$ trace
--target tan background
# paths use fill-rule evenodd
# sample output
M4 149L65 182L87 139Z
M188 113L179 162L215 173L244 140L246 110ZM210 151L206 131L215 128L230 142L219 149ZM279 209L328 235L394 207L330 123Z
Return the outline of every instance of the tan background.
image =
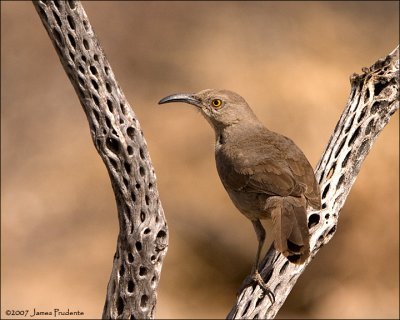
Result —
M256 248L256 238L251 225L231 204L218 179L213 159L213 133L204 119L190 107L182 105L157 106L157 101L165 95L178 92L192 92L207 88L224 88L236 91L245 97L261 120L271 129L293 138L315 166L349 97L349 76L393 50L398 42L399 2L108 2L85 2L84 6L119 81L142 125L158 178L158 185L170 228L170 243L160 282L157 317L224 317L230 308L243 278L250 270ZM97 318L101 315L117 237L117 216L111 187L105 168L93 147L84 113L31 2L5 2L1 1L1 183L2 297L1 318L5 318L5 310L35 308L43 311L61 308L84 311L87 318ZM323 248L299 281L280 312L279 317L342 318L399 317L399 247L398 112L379 138L364 164L341 215L336 236Z

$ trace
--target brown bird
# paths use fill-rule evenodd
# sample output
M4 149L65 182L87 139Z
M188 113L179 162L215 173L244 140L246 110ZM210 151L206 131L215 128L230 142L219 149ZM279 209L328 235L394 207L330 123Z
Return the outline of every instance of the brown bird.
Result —
M310 238L307 221L307 206L320 210L321 204L320 191L312 167L303 153L292 140L280 134L270 131L261 123L243 98L236 93L226 90L207 89L195 94L180 93L168 96L160 100L159 104L174 102L184 102L198 107L203 115L213 128L215 132L215 152L216 166L222 183L234 204L242 214L251 220L257 235L258 247L255 261L252 271L252 279L258 282L265 290L265 285L258 271L260 255L265 239L265 230L259 219L272 218L274 241L275 248L285 256L291 263L302 264L309 256L310 251L309 242Z

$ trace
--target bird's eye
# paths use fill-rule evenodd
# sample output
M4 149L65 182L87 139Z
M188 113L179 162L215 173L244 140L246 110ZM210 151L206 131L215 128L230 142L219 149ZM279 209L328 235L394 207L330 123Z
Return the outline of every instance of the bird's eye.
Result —
M214 108L218 108L222 106L222 101L219 99L213 99L211 103Z

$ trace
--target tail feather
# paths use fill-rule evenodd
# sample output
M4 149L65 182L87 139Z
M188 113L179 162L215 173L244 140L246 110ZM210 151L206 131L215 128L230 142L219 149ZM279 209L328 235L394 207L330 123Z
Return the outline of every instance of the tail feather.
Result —
M273 224L274 242L275 248L287 257L289 261L297 264L301 264L308 258L310 251L309 242L310 238L307 223L307 214L304 203L293 197L285 197L279 205L273 208L271 213Z

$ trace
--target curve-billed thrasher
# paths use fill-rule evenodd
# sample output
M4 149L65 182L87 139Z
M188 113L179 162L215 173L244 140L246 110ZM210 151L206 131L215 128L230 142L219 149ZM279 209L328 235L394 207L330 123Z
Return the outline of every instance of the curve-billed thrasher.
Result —
M195 94L176 94L168 96L160 100L159 104L174 102L186 102L199 108L201 112L214 129L216 138L215 147L216 164L219 175L224 186L234 204L253 224L259 244L252 272L253 279L265 287L258 271L258 265L261 251L265 238L265 231L259 219L272 218L273 224L274 244L276 249L286 256L289 261L298 264L302 263L309 257L309 232L307 222L307 205L319 210L321 206L320 191L312 167L301 150L289 138L269 130L259 121L244 99L236 93L226 90L207 89Z

